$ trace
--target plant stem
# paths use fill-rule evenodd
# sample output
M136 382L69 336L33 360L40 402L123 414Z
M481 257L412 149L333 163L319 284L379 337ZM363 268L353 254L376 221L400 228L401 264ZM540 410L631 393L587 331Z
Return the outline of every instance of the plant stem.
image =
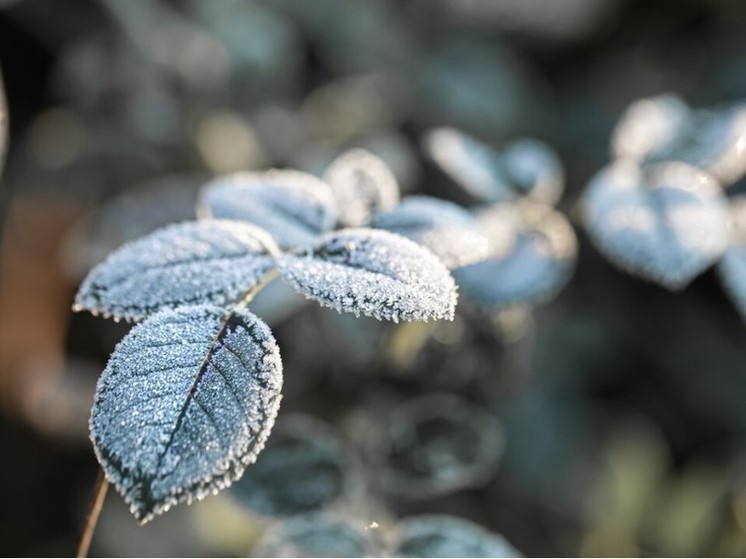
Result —
M84 530L79 543L76 555L77 558L83 558L87 557L92 539L108 489L109 483L104 474L103 470L100 470L94 487L94 496L88 513Z

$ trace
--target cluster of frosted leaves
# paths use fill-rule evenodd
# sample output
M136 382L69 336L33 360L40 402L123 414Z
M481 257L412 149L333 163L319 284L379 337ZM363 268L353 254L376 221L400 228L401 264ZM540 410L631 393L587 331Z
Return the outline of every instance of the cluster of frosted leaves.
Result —
M372 530L366 530L363 522L339 514L321 513L315 513L306 515L295 516L274 524L267 529L251 551L253 557L375 557L382 556L382 550Z
M516 549L502 536L487 530L479 525L459 517L444 515L420 515L401 520L396 527L396 541L391 556L396 557L430 557L434 558L457 557L482 557L499 558L522 557L521 553Z
M728 207L720 186L713 178L698 169L682 163L665 163L642 168L629 161L620 160L599 172L590 182L583 201L583 220L592 240L602 254L622 269L672 290L680 289L720 258L728 243Z
M233 219L250 222L268 231L283 249L311 243L316 236L332 229L337 219L335 201L328 185L312 175L298 171L274 169L262 172L242 172L215 179L206 185L200 194L197 211L200 217Z
M327 510L336 505L354 501L362 495L364 483L360 460L332 428L309 416L295 416L278 423L268 444L255 464L231 488L231 492L241 504L262 515L271 516L289 516Z
M730 296L744 320L746 320L746 195L740 195L731 199L729 230L729 244L722 258L718 264L718 272L726 291Z
M375 155L357 147L344 153L334 160L324 174L324 179L330 187L336 203L338 223L345 227L360 227L368 224L373 213L388 210L396 206L399 201L399 187L395 177L385 162Z
M567 283L573 272L577 256L577 239L571 226L563 215L547 206L524 199L516 203L505 203L489 207L479 213L477 218L483 230L490 240L495 252L486 260L454 270L454 276L464 296L481 306L491 308L501 308L524 304L535 305L551 300Z
M448 268L453 269L485 259L490 254L490 245L486 236L481 232L475 219L470 213L459 206L445 200L424 196L408 196L397 207L389 211L375 214L370 226L402 235L426 247L439 257Z
M362 228L358 229L344 229L321 236L306 255L285 255L277 259L280 275L305 296L337 311L354 313L392 321L407 320L453 319L457 297L456 285L448 270L432 252L401 236L384 231Z
M2 75L0 72L0 177L4 166L4 161L7 148L8 136L8 116L7 107L3 85Z
M727 186L734 183L746 173L746 104L740 104L708 110L693 110L679 97L668 94L637 101L630 106L621 118L614 132L612 142L612 153L615 157L632 159L646 163L651 163L672 160L684 162L708 172L722 184Z
M268 327L249 311L239 309L231 311L211 306L191 306L161 312L136 325L117 346L99 380L90 421L90 431L96 454L109 480L123 496L131 511L140 522L145 522L179 502L190 502L222 489L238 478L262 449L274 423L281 397L282 367L278 348Z
M427 155L460 186L476 199L490 203L510 200L526 195L536 200L552 205L560 199L564 186L564 173L560 160L551 148L542 142L531 139L520 139L507 144L502 151L498 151L468 135L453 128L437 128L426 133L423 139L423 147Z
M205 220L186 222L165 227L135 241L125 244L92 270L81 285L75 300L74 311L88 310L95 314L130 320L139 320L162 309L202 303L228 305L240 301L249 289L259 282L274 265L273 253L279 252L272 238L265 232L249 224L230 220Z
M504 437L502 427L492 415L476 406L451 395L435 394L410 401L393 410L387 418L384 430L383 454L385 462L381 478L382 487L391 494L413 499L431 498L468 488L481 486L495 474L504 446Z

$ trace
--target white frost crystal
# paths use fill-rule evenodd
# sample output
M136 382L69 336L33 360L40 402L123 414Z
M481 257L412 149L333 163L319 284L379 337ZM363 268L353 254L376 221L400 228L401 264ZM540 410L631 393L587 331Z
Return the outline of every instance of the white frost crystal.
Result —
M740 195L731 199L731 218L729 222L730 242L718 266L718 272L726 291L730 296L742 317L746 320L746 195Z
M303 256L286 255L278 259L278 268L282 277L305 296L340 312L349 312L393 321L406 320L453 319L457 296L454 280L443 264L432 252L401 236L388 232L369 229L344 229L324 235L318 240L310 254Z
M202 303L228 305L239 301L274 265L273 254L280 253L271 237L265 232L249 224L225 220L207 220L186 222L165 227L135 241L125 244L92 270L82 284L76 297L74 311L88 310L96 314L129 320L139 320L162 309Z
M117 346L99 380L90 422L91 437L98 458L109 480L123 496L131 511L140 522L145 522L179 502L191 502L230 485L256 457L263 447L275 420L281 398L282 368L278 347L268 327L249 311L239 309L231 312L213 306L194 306L162 311L136 326Z

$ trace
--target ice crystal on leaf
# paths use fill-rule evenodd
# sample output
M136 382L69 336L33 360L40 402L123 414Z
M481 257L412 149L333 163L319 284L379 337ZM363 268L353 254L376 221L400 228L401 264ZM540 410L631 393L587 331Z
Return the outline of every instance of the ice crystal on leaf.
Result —
M592 240L601 252L615 264L633 274L640 276L672 290L683 288L695 277L721 257L728 242L727 223L728 219L727 204L719 184L706 173L683 163L667 163L641 168L628 161L619 161L600 172L593 178L585 194L583 210L585 223Z
M139 521L145 522L179 502L200 499L225 487L238 478L262 449L274 423L281 397L282 367L278 348L268 327L250 312L240 309L230 311L212 306L190 306L160 312L136 326L117 346L99 380L90 422L91 436L97 456L108 478L122 495Z
M405 198L396 208L373 216L370 226L400 234L426 247L439 257L448 268L455 268L476 262L487 257L490 251L489 240L480 232L477 222L469 212L448 201L425 196L411 196Z
M304 295L338 311L365 315L393 321L406 320L453 319L457 295L453 279L443 264L432 252L403 237L389 232L369 229L344 229L321 236L309 254L301 256L287 255L278 258L278 268L283 278Z
M97 314L130 320L139 320L159 310L190 304L209 303L217 305L234 304L274 266L273 253L279 252L272 238L265 232L247 223L225 220L206 220L186 222L165 227L135 241L125 244L92 270L82 284L76 297L74 310L89 310Z
M329 186L312 175L297 171L276 169L263 172L243 172L214 179L203 188L198 204L198 214L202 217L224 218L247 221L267 230L282 248L308 244L319 234L331 230L336 222L335 202Z
M731 206L729 227L730 237L729 244L718 266L718 272L726 291L730 296L742 317L746 320L746 195L740 195L731 199Z

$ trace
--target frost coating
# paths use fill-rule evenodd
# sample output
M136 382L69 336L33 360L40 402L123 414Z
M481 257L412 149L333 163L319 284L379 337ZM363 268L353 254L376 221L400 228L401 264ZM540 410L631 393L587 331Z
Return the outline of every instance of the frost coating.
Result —
M238 301L275 265L271 253L279 253L279 249L267 233L249 224L225 220L208 220L197 222L186 222L165 227L135 241L125 244L92 270L83 282L76 296L74 311L88 310L96 314L129 320L139 320L162 309L202 303L225 306Z
M502 250L483 261L454 270L454 275L464 295L481 306L499 308L520 304L538 304L548 301L558 293L570 279L577 257L577 242L573 229L563 215L544 205L523 200L518 203L499 204L481 212L477 219L495 247L502 241Z
M336 158L325 172L324 178L331 188L335 199L338 213L337 220L340 225L347 227L367 226L373 213L387 210L396 206L399 200L399 187L396 179L387 165L377 156L365 150L357 148L348 151Z
M488 256L490 251L489 241L480 231L476 221L469 212L454 204L447 201L425 196L411 196L406 198L397 207L387 212L374 215L370 226L402 235L426 247L439 257L448 268L452 269L482 260Z
M631 273L657 283L671 290L681 289L719 258L725 250L728 240L727 224L728 218L726 202L719 185L709 175L683 163L671 163L656 165L644 170L629 162L620 161L601 171L592 179L584 197L583 216L586 227L595 245L613 263Z
M299 257L288 255L278 258L278 268L284 279L305 296L340 312L346 312L394 321L405 320L453 319L457 296L455 284L450 274L437 257L428 250L405 238L388 232L369 229L345 229L327 234L320 238L309 255Z
M250 222L268 231L282 248L308 244L319 234L331 230L336 222L335 202L328 184L309 174L297 171L276 169L263 172L242 172L215 179L203 187L198 204L198 214L203 217L226 218Z
M282 367L278 348L268 327L247 310L228 311L214 306L190 306L175 310L164 310L136 326L117 346L99 381L90 420L91 437L97 457L110 481L122 495L137 519L144 523L178 503L201 499L230 485L256 457L263 447L273 425L281 399Z
M731 199L731 218L729 224L730 239L728 247L717 267L718 273L726 291L734 303L741 316L746 320L746 195L740 195Z
M394 549L390 555L394 557L486 557L497 558L524 557L502 536L489 531L477 524L458 517L446 515L419 515L402 520L396 525L397 539Z

